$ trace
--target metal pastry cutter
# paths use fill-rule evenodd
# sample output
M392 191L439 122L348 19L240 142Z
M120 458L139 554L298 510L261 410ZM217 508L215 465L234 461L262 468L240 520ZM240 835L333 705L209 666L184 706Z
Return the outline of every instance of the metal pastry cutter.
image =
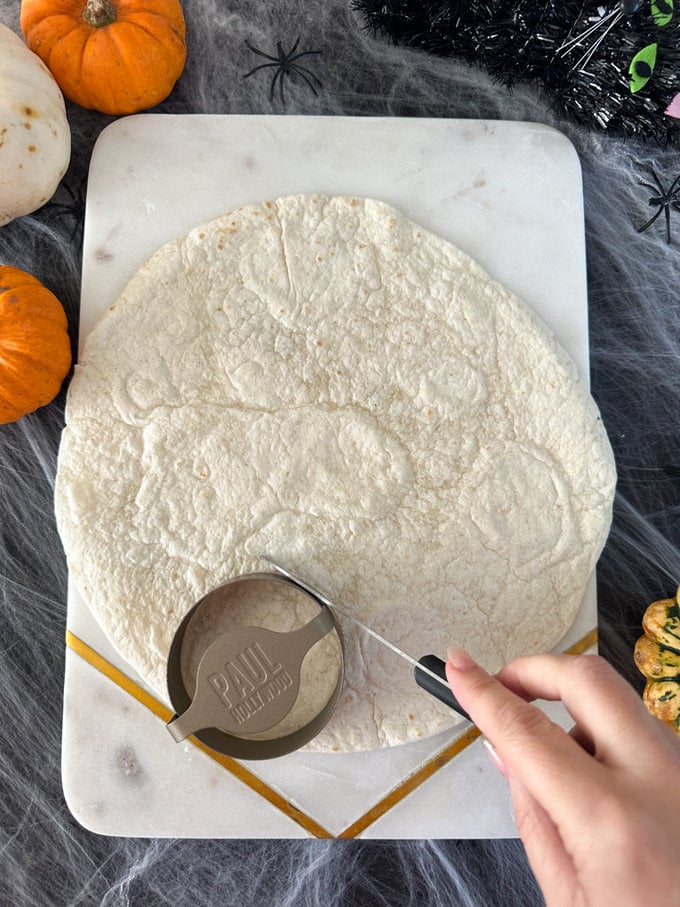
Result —
M173 707L177 713L166 726L177 742L193 734L206 745L223 754L246 759L265 759L283 755L301 747L319 733L328 722L338 702L344 678L344 657L342 633L333 611L309 592L285 577L270 573L254 573L240 576L216 588L198 602L184 618L173 639L167 665L167 685ZM318 608L318 615L298 629L283 633L256 626L242 626L221 634L207 645L198 665L194 696L190 698L182 673L182 648L188 626L199 610L215 606L227 608L244 583L259 583L261 596L275 598L276 586L286 585L295 589L297 594L308 597ZM300 690L300 674L303 660L313 646L330 632L336 633L340 642L340 670L336 684L323 708L307 723L284 735L267 739L251 739L256 735L273 728L287 716L295 704Z

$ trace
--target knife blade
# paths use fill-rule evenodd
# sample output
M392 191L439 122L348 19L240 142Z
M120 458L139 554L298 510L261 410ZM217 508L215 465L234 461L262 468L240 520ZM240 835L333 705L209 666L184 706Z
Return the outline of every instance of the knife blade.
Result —
M446 662L435 655L426 655L417 660L357 618L345 608L332 601L320 591L285 568L266 555L261 555L262 560L278 573L285 577L311 595L328 608L347 619L381 644L412 665L414 669L414 679L419 686L468 720L472 720L453 694L446 678L445 667Z

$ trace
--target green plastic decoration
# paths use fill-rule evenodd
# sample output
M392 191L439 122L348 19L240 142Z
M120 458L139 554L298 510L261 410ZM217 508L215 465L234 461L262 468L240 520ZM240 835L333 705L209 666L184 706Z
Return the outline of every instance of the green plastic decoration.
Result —
M636 93L644 87L652 76L656 62L657 48L657 44L653 43L644 47L633 57L628 70L630 77L629 85L631 93Z
M651 15L655 25L659 27L665 26L672 20L674 12L674 0L652 0L651 5Z

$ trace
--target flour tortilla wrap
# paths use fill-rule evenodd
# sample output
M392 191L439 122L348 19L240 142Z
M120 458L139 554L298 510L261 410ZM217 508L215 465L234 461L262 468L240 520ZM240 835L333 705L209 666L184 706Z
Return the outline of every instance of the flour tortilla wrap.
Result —
M555 646L574 620L609 528L615 481L612 453L595 405L569 357L531 310L462 252L378 200L297 195L241 208L163 247L143 266L89 335L69 390L56 487L56 514L72 577L112 643L159 696L166 700L165 667L172 636L183 615L204 593L237 574L261 570L263 552L305 578L417 658L460 642L492 672L518 654L546 651ZM390 652L348 630L345 692L328 728L307 748L340 751L374 749L426 737L454 724L456 715L420 690ZM273 629L290 628L291 615L265 613L262 620Z

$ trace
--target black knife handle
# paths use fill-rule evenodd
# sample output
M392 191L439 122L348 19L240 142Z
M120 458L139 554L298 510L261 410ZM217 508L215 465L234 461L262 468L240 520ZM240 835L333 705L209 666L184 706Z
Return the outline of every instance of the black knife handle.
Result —
M468 720L472 721L469 715L462 707L450 689L443 686L417 667L414 667L414 676L417 684L439 700ZM419 663L446 681L445 662L437 656L430 654L420 658Z

